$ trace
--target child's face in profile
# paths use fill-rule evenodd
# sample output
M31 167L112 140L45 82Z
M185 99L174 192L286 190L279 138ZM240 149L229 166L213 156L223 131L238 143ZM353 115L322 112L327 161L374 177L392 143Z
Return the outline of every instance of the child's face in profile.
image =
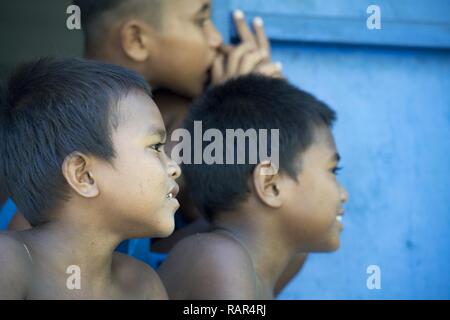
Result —
M322 127L315 130L315 141L301 156L299 173L297 177L297 182L292 179L283 180L287 185L286 206L284 212L287 220L285 225L289 228L288 232L295 238L295 242L304 245L300 250L305 252L324 251L333 251L339 248L340 243L339 239L342 225L338 217L343 214L342 204L347 201L348 196L347 192L338 182L335 174L339 159L334 139L330 129Z
M118 102L117 112L118 120L118 127L112 130L112 139L116 155L112 160L112 164L103 161L99 166L98 174L100 175L98 180L103 212L107 215L107 220L122 233L126 232L129 237L142 237L147 236L164 237L172 233L174 228L174 214L179 205L175 198L178 188L175 180L180 174L180 167L166 156L163 147L165 140L165 128L159 111L152 99L145 94L137 91L131 91Z
M158 86L171 89L176 92L189 97L195 97L200 95L209 79L209 71L212 65L214 59L217 54L217 49L221 43L221 37L210 20L210 0L171 0L163 5L161 16L160 37L157 60L158 64L155 69L158 79Z

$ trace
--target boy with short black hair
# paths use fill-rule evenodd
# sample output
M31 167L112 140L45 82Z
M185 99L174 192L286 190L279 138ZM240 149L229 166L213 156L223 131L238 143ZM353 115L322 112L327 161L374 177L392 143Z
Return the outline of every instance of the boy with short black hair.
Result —
M185 125L193 142L196 138L196 121L201 121L203 131L210 129L222 133L224 146L213 151L207 142L202 143L200 152L229 160L227 152L232 151L233 163L221 161L210 164L183 163L183 170L190 193L195 203L212 224L211 232L191 236L181 241L171 252L159 272L171 299L273 299L277 281L291 260L301 252L334 251L339 247L339 237L342 227L341 220L343 212L342 205L347 199L347 191L336 181L339 157L330 128L335 120L335 112L311 95L291 85L284 80L253 75L239 78L211 89L195 103L189 113ZM234 138L230 147L227 136L230 130L279 130L279 141L274 134L267 142L256 141L256 154L249 154L251 138L243 148ZM270 161L261 157L262 146L273 152L278 151L278 161ZM244 151L245 164L237 164L236 159ZM257 156L256 164L249 163L252 156Z
M139 73L146 79L153 89L166 89L173 93L189 99L200 96L207 85L221 82L232 77L252 72L258 72L268 75L280 75L281 70L280 65L270 61L270 45L265 33L261 17L255 18L253 25L255 32L250 31L241 11L234 15L237 30L242 42L234 47L222 44L222 37L211 20L212 0L73 0L74 4L80 7L82 27L84 35L86 57L118 64L129 68Z
M164 154L165 130L159 110L152 100L149 86L143 78L133 72L118 66L78 59L61 59L46 58L20 66L1 91L0 118L0 175L9 193L33 228L26 231L0 234L0 298L15 299L128 299L163 299L168 297L157 275L149 266L125 255L113 251L122 240L135 237L169 236L174 230L174 212L180 206L175 198L179 188L174 180L181 174L178 165ZM75 287L70 285L67 272L75 272L74 276L78 276Z

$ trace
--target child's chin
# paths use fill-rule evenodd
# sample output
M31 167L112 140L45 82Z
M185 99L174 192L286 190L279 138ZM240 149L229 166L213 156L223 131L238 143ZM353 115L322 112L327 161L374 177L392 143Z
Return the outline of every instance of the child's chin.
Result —
M175 224L173 219L172 223L170 223L159 229L156 235L154 235L151 237L164 238L170 236L174 231L175 227Z
M340 242L339 237L330 237L326 242L322 242L316 246L315 247L312 251L311 249L310 252L316 252L320 253L320 252L324 253L328 253L336 251L340 248Z
M143 221L141 224L141 229L139 234L134 234L132 238L162 238L170 236L173 232L175 227L175 222L173 218L171 219L169 218L165 221L161 221L159 225L155 225L155 222L152 220L151 222L147 221Z
M184 88L185 94L187 96L191 98L196 98L202 95L206 88L209 86L210 82L209 80L204 80L206 81L192 81L189 86Z
M329 245L326 251L328 252L332 252L337 251L340 247L340 241L338 237L336 238L330 239Z

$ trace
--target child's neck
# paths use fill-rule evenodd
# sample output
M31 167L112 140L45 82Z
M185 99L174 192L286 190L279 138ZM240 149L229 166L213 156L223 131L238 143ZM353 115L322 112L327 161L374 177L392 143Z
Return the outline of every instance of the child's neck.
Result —
M260 280L264 286L269 287L273 293L276 283L294 256L299 252L287 242L276 228L275 224L270 221L264 221L261 217L261 215L254 212L233 212L234 217L222 219L213 223L212 229L217 231L221 230L225 231L237 240L244 248L251 257L255 270Z
M80 267L83 278L86 282L92 285L110 283L112 276L112 268L113 252L122 239L116 235L106 232L100 228L88 223L84 224L77 221L70 221L70 219L60 219L60 220L39 226L23 233L25 239L29 241L31 246L31 256L36 255L43 258L48 265L64 271L70 266L74 265Z

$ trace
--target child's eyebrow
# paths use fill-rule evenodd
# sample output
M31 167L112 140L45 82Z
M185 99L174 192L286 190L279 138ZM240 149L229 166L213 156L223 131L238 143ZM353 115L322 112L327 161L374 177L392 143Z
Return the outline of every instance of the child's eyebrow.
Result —
M209 2L205 2L202 6L197 12L196 15L205 13L209 12L210 8L210 4Z
M158 136L162 138L165 138L166 136L166 130L162 128L157 128L151 127L147 130L147 134L151 136L157 135Z

